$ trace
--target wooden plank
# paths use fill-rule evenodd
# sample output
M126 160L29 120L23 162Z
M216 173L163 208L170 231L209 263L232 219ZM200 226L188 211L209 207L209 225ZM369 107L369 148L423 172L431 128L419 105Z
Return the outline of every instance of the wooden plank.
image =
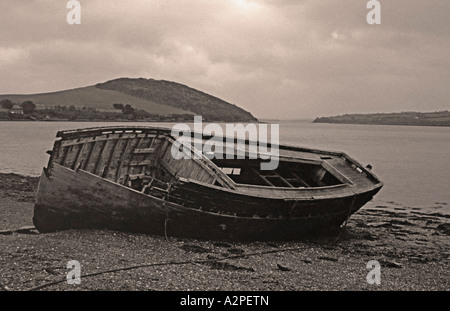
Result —
M105 134L101 137L96 136L92 137L88 137L76 139L65 140L61 141L61 146L64 147L71 146L79 144L82 144L98 140L106 140L108 139Z
M155 152L155 148L137 148L132 152L135 154L146 154Z
M62 155L59 162L57 162L58 164L63 165L64 165L65 161L66 158L69 152L70 147L62 147L58 150L62 150Z
M255 175L265 182L266 184L270 186L274 186L273 184L262 175L255 169L253 167L249 166L249 167Z
M286 185L290 187L293 187L293 185L291 184L286 180L279 174L277 173L279 172L274 171L274 172L282 182Z
M64 160L63 165L63 166L71 168L78 154L80 148L82 147L79 145L73 145L66 148L68 148L69 149Z
M93 173L95 172L96 165L99 161L99 160L101 153L105 146L107 141L97 141L94 145L91 154L90 159L85 169L87 171Z
M83 143L80 149L79 147L79 150L78 154L75 159L72 166L72 169L76 170L78 169L80 165L83 160L83 154L87 148L88 143L84 143L84 145Z
M142 173L142 169L139 167L138 171L137 169L136 171L136 166L132 166L131 163L134 159L136 155L134 154L134 150L141 147L143 141L146 136L146 134L144 134L140 133L142 134L137 134L136 137L138 139L136 144L130 154L130 158L128 163L125 175L132 174L138 174Z
M109 153L109 158L107 162L105 164L105 168L102 172L102 177L107 177L111 168L112 162L114 158L114 154L115 154L118 148L116 147L120 144L121 140L122 139L115 139L114 142L113 146ZM115 175L114 173L113 171L113 175Z
M145 161L131 161L129 165L130 166L147 166L152 164L154 162L147 160L143 160Z
M104 172L103 171L105 168L105 163L110 160L109 159L110 153L110 149L115 145L115 141L109 140L105 142L105 143L102 150L99 155L97 163L94 170L94 175L99 175Z
M145 174L136 174L134 175L129 175L129 179L131 180L138 179L138 178L143 179L145 176Z
M147 136L147 134L145 134L142 138L136 149L143 149L148 147L149 143L151 144L152 139ZM145 173L145 166L150 165L150 163L146 164L145 163L142 165L131 165L130 163L130 166L135 166L132 168L132 172L136 172L141 174L144 173ZM133 156L138 158L142 157L143 158L138 161L140 162L145 162L145 154L136 154L133 150Z
M120 139L115 148L112 160L111 160L106 178L110 180L116 181L118 177L118 171L120 175L120 171L123 164L123 160L127 151L127 146L129 146L132 138L126 137L128 138L120 138Z
M92 154L95 144L95 142L89 142L91 143L86 143L86 153L81 156L83 157L81 160L80 167L78 168L85 170Z
M320 167L315 168L312 173L312 180L316 182L319 186L325 186L325 185L322 181L323 178L327 172L324 168L320 166Z
M203 156L202 157L201 159L197 159L195 156L191 158L195 162L201 165L203 169L205 169L209 174L215 178L216 177L220 177L217 180L220 184L227 188L236 189L236 185L234 181L228 176L219 169L216 169L216 167L210 160ZM174 138L167 137L166 140L170 142L170 147L173 142L174 142ZM167 150L166 152L164 155L167 155Z
M117 137L121 136L120 137L124 139L133 137L137 134L131 133L123 133L121 134L107 134L95 136L85 137L66 140L61 141L61 146L65 147L68 146L87 143L91 143L97 141L103 141L110 140L112 136L113 135Z
M141 154L145 157L143 159L145 160L142 162L146 164L141 167L141 173L145 173L147 171L148 167L154 164L154 160L153 156L154 150L153 146L155 142L157 136L148 134L145 141L145 144L146 148L139 148L134 151L136 154L136 150L141 150L145 151ZM147 146L147 141L149 142Z
M124 177L129 173L130 169L130 163L133 158L134 154L133 155L133 150L137 147L140 140L141 139L136 136L132 139L131 138L130 144L127 149L124 153L124 156L123 161L120 168L120 173L118 177L118 183L122 183Z
M172 176L177 177L177 170L175 169L168 163L163 159L160 159L160 163Z
M118 182L120 178L120 174L122 169L123 163L127 153L130 147L130 144L132 140L132 138L128 138L130 139L127 139L124 149L123 149L119 160L118 165L116 172L115 181Z
M300 177L295 173L293 172L290 173L295 177L297 182L299 182L306 187L310 187L311 186L307 183Z
M184 159L176 160L169 155L169 151L168 150L163 159L167 163L177 172L179 177L180 176L191 179L197 180L203 182L210 182L218 177L210 170L205 169L201 164L193 159ZM219 180L218 182L222 184L222 186L229 188L224 182Z

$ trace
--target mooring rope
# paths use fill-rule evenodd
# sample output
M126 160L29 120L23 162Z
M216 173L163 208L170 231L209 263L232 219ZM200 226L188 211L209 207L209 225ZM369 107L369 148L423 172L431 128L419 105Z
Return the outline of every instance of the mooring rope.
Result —
M242 258L250 257L274 253L279 253L293 251L297 251L304 250L312 246L307 244L301 247L277 249L273 249L265 251L243 254L236 255L222 258L217 258L201 260L193 260L177 261L163 262L142 264L136 265L113 269L110 269L97 272L89 273L81 276L82 278L86 278L104 274L137 269L141 268L161 266L194 264L197 265L228 260L234 260ZM26 291L34 291L38 290L55 285L66 282L68 280L65 278L50 282L25 290ZM11 233L20 231L21 228L14 230L10 230ZM31 230L36 228L31 226L26 228L26 230ZM167 236L167 232L165 232L165 237L168 242L170 242ZM356 195L352 202L352 208L353 206ZM344 225L345 226L348 220L349 216L348 216ZM331 243L334 244L340 237ZM166 226L168 219L166 219ZM327 243L321 244L326 245ZM349 212L350 215L351 208Z
M340 240L342 233L346 228L349 218L350 220L351 212L353 209L355 201L357 195L355 194L353 197L352 202L348 210L347 216L345 220L343 225L341 227L339 231L338 235L335 240L334 243L336 243Z
M151 263L131 266L113 269L96 272L83 275L79 277L84 278L91 277L103 274L111 273L136 269L148 267L163 266L175 265L196 264L202 264L227 260L233 260L241 258L249 257L267 254L303 250L311 246L306 245L302 247L289 248L283 249L274 249L266 251L257 252L245 254L236 255L222 258L218 258L202 260L197 260L175 261L167 262ZM34 291L38 290L55 285L66 282L67 280L66 278L46 283L26 290L27 291Z

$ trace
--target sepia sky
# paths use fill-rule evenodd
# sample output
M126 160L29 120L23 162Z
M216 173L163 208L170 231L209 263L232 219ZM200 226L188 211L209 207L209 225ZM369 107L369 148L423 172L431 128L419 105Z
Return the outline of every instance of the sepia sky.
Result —
M259 118L299 119L350 113L396 112L403 111L432 111L450 109L450 0L397 0L381 1L381 25L369 25L366 20L368 0L94 0L81 0L81 25L69 25L66 21L66 0L1 0L0 5L0 94L39 93L82 87L121 77L141 77L175 81L211 94L244 108Z

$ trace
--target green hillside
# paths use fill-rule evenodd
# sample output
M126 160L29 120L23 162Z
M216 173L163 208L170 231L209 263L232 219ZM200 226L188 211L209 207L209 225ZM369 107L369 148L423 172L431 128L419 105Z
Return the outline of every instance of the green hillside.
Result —
M8 99L15 103L20 103L30 100L36 104L38 110L58 106L73 106L79 108L83 107L94 108L101 111L109 110L113 111L113 104L118 103L129 105L138 110L144 110L150 114L163 116L176 115L202 115L205 120L228 121L257 121L250 113L236 106L210 95L178 83L148 79L134 79L122 78L91 86L49 93L22 95L14 94L0 95L0 100Z

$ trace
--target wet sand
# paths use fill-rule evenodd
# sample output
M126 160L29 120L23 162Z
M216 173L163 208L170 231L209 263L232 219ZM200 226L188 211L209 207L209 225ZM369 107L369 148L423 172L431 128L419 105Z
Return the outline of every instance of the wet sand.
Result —
M40 290L75 290L188 291L267 291L370 290L397 291L425 290L429 291L450 290L450 216L440 213L437 207L435 213L409 209L393 202L383 206L368 205L351 217L339 236L305 241L285 242L255 242L249 243L208 241L155 236L103 230L72 230L42 235L32 228L33 205L38 179L11 174L0 174L0 290L20 291L33 289ZM70 285L65 282L69 260L78 260L81 265L81 285ZM366 278L370 270L366 264L372 260L377 260L381 265L381 284L368 284ZM118 269L134 266L142 267L125 270Z

